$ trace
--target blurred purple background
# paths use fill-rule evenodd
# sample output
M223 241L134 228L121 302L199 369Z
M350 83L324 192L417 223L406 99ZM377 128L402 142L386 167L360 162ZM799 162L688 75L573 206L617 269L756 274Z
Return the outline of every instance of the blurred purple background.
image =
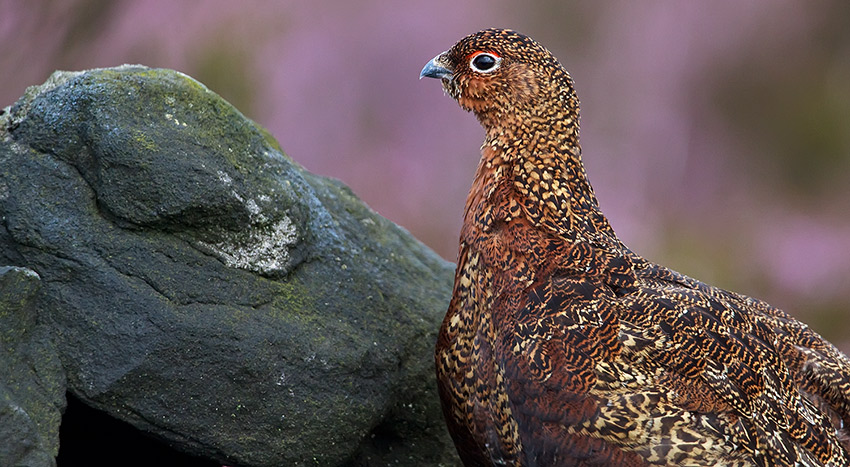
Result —
M531 35L550 48L574 76L582 103L582 139L585 163L603 208L623 240L642 255L713 284L762 298L798 316L847 352L850 348L850 3L845 1L699 2L645 1L580 2L544 1L535 3L431 0L425 2L355 1L206 1L0 0L0 107L13 103L29 85L42 83L54 69L73 70L133 63L181 70L206 84L274 134L286 152L309 170L343 180L374 209L404 227L448 260L454 260L463 204L477 160L482 133L476 121L442 93L438 82L416 79L424 63L463 36L488 26L510 27Z

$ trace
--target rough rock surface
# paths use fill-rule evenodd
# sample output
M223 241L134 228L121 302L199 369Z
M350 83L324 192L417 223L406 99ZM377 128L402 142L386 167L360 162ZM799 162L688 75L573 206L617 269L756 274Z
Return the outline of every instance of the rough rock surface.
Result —
M131 424L182 451L231 465L448 465L457 462L442 420L433 379L432 346L450 294L453 268L403 230L369 210L341 183L309 174L283 154L272 137L200 83L175 71L128 66L77 73L58 72L0 115L0 266L15 266L0 271L0 367L13 369L0 375L0 463L4 465L51 465L58 448L58 425L66 388L83 402Z
M57 355L46 326L38 323L35 298L41 284L38 275L32 270L14 267L0 267L0 466L32 466L51 465L58 448L58 429L61 409L64 403L65 380Z

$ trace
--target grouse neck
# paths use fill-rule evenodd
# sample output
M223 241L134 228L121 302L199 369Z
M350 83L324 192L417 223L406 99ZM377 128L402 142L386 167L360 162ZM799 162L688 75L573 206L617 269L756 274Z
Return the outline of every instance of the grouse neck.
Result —
M571 96L563 107L552 107L523 112L524 115L502 115L501 121L515 124L485 125L487 133L482 150L482 166L491 168L496 178L513 185L513 191L522 198L526 213L535 224L563 234L583 231L591 234L604 233L617 238L600 209L581 159L581 148L579 142L579 120L577 100Z

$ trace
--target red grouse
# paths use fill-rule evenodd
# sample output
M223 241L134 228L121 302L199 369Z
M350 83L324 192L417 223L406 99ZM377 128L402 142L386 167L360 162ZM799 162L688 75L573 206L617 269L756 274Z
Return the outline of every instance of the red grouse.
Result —
M847 465L850 461L850 360L800 321L762 301L707 285L645 259L628 249L619 239L600 210L582 164L579 140L579 104L570 75L549 51L530 38L509 30L490 29L468 36L429 62L419 76L441 79L445 91L465 110L473 112L486 131L482 154L465 207L453 296L436 344L436 369L445 417L460 456L466 466L632 466L655 465L793 466Z

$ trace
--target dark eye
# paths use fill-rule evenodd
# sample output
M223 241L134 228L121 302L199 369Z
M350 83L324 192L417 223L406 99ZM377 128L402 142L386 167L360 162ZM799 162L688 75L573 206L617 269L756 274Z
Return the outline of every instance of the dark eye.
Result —
M501 61L501 58L488 53L479 53L473 57L470 63L471 68L475 71L485 73L491 72L498 68Z

